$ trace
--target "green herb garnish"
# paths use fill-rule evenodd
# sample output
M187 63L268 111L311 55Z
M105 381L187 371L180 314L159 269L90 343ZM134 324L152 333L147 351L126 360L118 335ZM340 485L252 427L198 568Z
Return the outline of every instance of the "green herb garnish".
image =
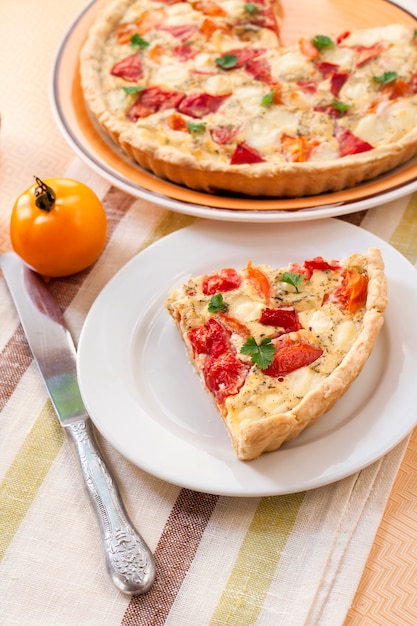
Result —
M131 36L130 40L129 45L133 46L137 46L142 49L146 48L150 45L149 42L144 39L137 33L136 33Z
M249 2L250 3L245 3L244 8L245 11L251 15L253 15L259 12L259 6L258 4Z
M230 69L234 68L237 64L238 59L236 55L232 54L226 54L223 56L215 59L215 64L224 69Z
M274 97L274 93L273 92L269 92L262 98L261 105L265 107L270 105L273 104Z
M332 104L333 106L333 108L342 113L346 112L351 106L351 105L344 103L337 99L334 99Z
M330 37L323 35L316 35L311 41L314 46L315 46L317 50L321 51L327 48L332 47L334 46L334 42Z
M398 73L395 71L387 71L380 75L376 76L376 75L372 76L373 80L383 85L387 84L391 82L392 82L398 78Z
M226 303L224 301L223 296L221 293L217 293L211 297L210 301L208 305L208 310L210 313L223 312L227 311L228 308Z
M270 337L266 337L262 339L259 345L253 337L249 337L240 349L240 353L250 355L252 362L257 365L262 369L266 368L272 363L276 349Z
M136 94L144 90L144 87L142 86L125 86L127 87L122 87L127 96L128 95Z
M299 294L299 284L305 279L306 275L307 274L300 274L289 272L284 272L280 278L280 281L283 282L287 283L291 285L295 288L297 294L298 292Z
M205 123L201 123L187 122L187 128L189 132L193 134L197 134L202 133L205 129L206 125Z

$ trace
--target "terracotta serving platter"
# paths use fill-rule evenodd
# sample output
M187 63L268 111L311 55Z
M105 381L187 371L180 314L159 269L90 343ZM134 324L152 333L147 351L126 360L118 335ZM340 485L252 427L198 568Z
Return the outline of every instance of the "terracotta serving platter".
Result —
M84 103L80 80L78 59L80 51L91 24L100 10L108 0L94 0L76 19L68 31L59 49L54 65L52 80L52 106L56 121L65 138L78 155L94 169L117 186L139 197L147 198L181 212L216 218L234 219L229 217L231 212L237 211L236 219L240 219L243 211L262 212L266 211L285 212L287 222L289 210L308 214L302 219L313 219L357 211L395 198L417 189L417 158L374 180L345 191L292 199L280 198L268 199L209 194L192 190L159 178L141 168L122 153L91 119ZM284 46L290 45L303 36L311 37L317 34L336 34L356 28L367 28L394 23L408 24L417 27L416 15L387 0L368 0L359 4L350 0L280 0L283 8L281 40ZM210 209L220 209L211 216Z

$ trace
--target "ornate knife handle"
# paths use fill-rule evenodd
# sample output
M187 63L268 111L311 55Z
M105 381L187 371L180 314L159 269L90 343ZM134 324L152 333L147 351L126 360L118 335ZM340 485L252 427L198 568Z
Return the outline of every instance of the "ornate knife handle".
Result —
M152 585L155 574L155 566L153 556L148 546L135 529L126 512L117 487L98 448L90 419L84 419L65 426L66 431L73 444L78 457L86 489L96 514L104 549L107 570L114 584L120 591L131 595L145 593Z

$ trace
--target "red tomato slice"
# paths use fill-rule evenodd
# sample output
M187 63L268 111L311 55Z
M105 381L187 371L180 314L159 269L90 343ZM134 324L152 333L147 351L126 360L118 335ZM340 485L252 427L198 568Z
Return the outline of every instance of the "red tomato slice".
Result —
M264 162L264 160L261 156L255 149L250 147L245 142L241 142L243 143L238 144L231 158L230 162L233 166L233 164L249 164L261 162Z
M319 358L324 352L316 346L300 340L291 340L288 335L283 335L273 341L276 347L276 351L274 355L274 359L270 366L262 371L263 373L272 377L277 378L283 377L299 368L309 365Z
M222 68L228 71L240 68L244 66L248 62L262 54L263 54L268 50L265 48L257 48L249 47L247 48L241 48L233 49L229 50L223 54L221 58L232 56L236 57L236 62L233 66L226 68Z
M340 156L342 157L359 153L360 153L374 149L372 145L353 134L349 129L339 126L335 126L334 133L335 137L339 144Z
M219 145L223 145L233 140L235 136L239 133L240 129L239 127L233 128L218 126L210 129L210 134L213 141Z
M184 99L185 95L181 92L171 91L156 86L148 88L139 93L137 99L129 109L126 114L131 121L136 121L140 118L146 117L160 110L164 110L177 107L180 102Z
M226 292L235 289L241 285L241 277L234 268L225 268L210 275L206 275L203 277L202 288L204 295L213 295L220 292Z
M206 325L201 325L192 329L188 333L188 337L192 346L194 356L197 354L207 354L214 357L217 357L229 350L229 334L214 318L210 318Z
M215 113L221 105L231 94L217 95L212 95L205 93L195 93L187 96L178 104L178 111L191 117L196 118L201 118L211 113Z
M269 63L266 59L262 58L258 59L258 58L245 63L245 69L248 73L252 75L254 79L263 82L267 84L272 84L275 82L272 76L271 71L271 67Z
M317 68L320 72L324 78L327 78L337 71L339 66L333 63L322 61L317 63Z
M259 320L261 324L275 326L283 328L286 333L296 331L302 328L298 318L298 314L293 307L284 307L280 308L265 308Z
M335 261L329 262L325 260L320 255L310 260L306 260L304 263L304 267L309 270L319 269L320 270L336 270L340 268L339 262Z
M240 360L232 353L228 352L217 358L208 356L203 365L203 374L206 385L209 390L213 395L217 403L221 404L226 398L232 395L236 395L245 382L250 366L244 363Z
M330 82L330 90L332 94L336 97L338 96L341 89L344 84L349 76L349 72L335 72L331 75Z
M164 31L170 34L174 37L180 39L181 41L185 41L188 39L198 31L198 27L195 25L179 25L177 26L163 26L160 30Z
M358 56L356 62L356 67L361 67L369 61L373 59L385 50L384 46L380 43L377 43L369 47L361 46L355 46L358 53Z
M278 24L275 17L272 7L265 7L260 9L249 16L249 22L262 28L267 28L274 31L277 34L279 34ZM255 4L262 5L262 3L258 2Z
M144 73L143 71L143 67L141 58L137 54L133 54L117 62L112 68L110 73L115 76L120 77L128 81L136 81L142 78Z
M306 93L313 94L317 92L317 83L312 80L300 80L296 82L298 86L301 90Z

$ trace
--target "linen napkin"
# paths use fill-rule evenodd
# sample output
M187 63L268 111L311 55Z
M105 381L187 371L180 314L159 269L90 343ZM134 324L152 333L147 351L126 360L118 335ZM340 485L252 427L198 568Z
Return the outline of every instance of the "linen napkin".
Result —
M306 492L262 498L236 498L195 492L165 482L133 466L99 435L103 451L116 478L129 513L156 556L157 574L154 586L146 595L129 598L114 589L106 573L94 518L83 490L73 453L58 424L28 348L4 281L0 276L0 624L7 626L143 625L192 626L342 626L356 590L408 440L404 441L373 465L339 482ZM193 222L193 218L133 197L113 187L76 159L65 175L86 182L101 197L109 218L109 236L105 251L94 267L70 278L51 280L50 287L58 298L76 342L90 306L105 284L126 262L152 242ZM416 260L417 193L372 210L344 217L388 241L415 264Z

